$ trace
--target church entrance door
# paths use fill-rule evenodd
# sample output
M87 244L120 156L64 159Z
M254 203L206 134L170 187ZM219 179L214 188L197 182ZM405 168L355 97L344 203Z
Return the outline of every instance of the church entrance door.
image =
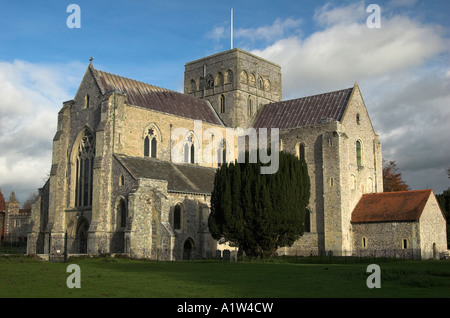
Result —
M187 239L184 244L183 251L183 260L190 260L191 258L191 253L193 249L193 242L189 239Z
M82 254L86 254L87 252L87 237L89 225L87 220L83 218L79 220L78 226L76 240L78 242L77 246L78 250L78 253Z

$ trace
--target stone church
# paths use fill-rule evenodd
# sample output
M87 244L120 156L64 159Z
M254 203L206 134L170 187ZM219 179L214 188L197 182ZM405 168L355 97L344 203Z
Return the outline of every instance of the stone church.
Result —
M53 155L49 179L39 191L39 196L32 208L31 230L28 235L28 254L52 254L56 253L83 254L124 253L132 257L162 260L176 260L213 257L217 250L233 249L227 242L215 241L208 232L208 219L215 172L219 165L234 161L238 155L239 136L264 130L278 132L279 147L306 160L311 183L311 194L305 222L305 234L290 247L280 248L278 254L307 255L330 251L337 255L348 255L372 248L418 250L432 248L435 253L446 250L445 220L432 191L420 196L409 208L415 211L425 199L431 202L424 213L415 213L416 218L401 219L411 210L399 212L396 218L388 219L385 214L397 212L388 209L376 218L366 217L375 209L369 204L357 205L368 195L381 196L371 200L372 204L383 201L381 140L374 130L358 85L331 92L290 100L282 100L281 67L276 64L237 48L187 63L185 67L184 94L98 70L90 63L73 100L64 102L58 114L57 130L53 140ZM425 235L414 224L400 235L380 244L375 231L397 222L419 223L422 214L426 215L427 229L436 229ZM352 216L357 206L359 215Z

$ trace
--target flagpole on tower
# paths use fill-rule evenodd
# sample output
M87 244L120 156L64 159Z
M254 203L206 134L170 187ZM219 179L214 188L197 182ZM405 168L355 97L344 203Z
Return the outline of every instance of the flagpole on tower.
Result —
M233 49L233 8L231 8L231 49Z

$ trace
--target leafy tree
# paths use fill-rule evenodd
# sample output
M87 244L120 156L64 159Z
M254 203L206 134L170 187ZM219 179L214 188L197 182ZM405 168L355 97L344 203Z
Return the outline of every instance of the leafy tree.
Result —
M223 238L233 243L249 256L254 257L270 257L280 247L292 245L304 232L305 211L309 202L310 190L310 185L306 162L291 154L283 152L279 152L279 170L273 174L261 174L260 169L262 165L259 160L255 163L249 163L247 151L245 163L232 163L228 165L222 165L216 174L211 199L211 212L208 222L211 236L218 240Z
M31 209L31 207L34 202L38 197L38 194L36 193L31 193L28 197L26 201L25 201L23 205L23 209Z
M383 182L384 192L405 191L410 190L410 188L402 179L402 174L398 170L396 162L392 161L388 162L384 161L383 168Z

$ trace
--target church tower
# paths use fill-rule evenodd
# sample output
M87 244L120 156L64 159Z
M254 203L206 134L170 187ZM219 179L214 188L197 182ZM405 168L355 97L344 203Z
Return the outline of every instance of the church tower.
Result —
M255 116L262 105L281 101L282 96L281 89L281 69L279 65L256 56L240 49L236 48L190 62L185 65L184 93L207 100L216 111L226 126L235 128L239 127L244 129L250 126Z

